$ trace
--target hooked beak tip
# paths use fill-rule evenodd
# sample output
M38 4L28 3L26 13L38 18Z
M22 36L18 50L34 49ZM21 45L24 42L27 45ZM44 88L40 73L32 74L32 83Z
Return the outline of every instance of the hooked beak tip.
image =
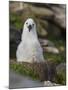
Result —
M32 28L32 26L30 25L28 27L29 29L29 33Z

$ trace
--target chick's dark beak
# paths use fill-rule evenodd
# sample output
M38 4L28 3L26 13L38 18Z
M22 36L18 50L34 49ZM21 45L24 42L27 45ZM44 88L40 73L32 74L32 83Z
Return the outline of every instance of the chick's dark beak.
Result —
M28 27L29 31L29 33L32 28L32 26L30 24Z

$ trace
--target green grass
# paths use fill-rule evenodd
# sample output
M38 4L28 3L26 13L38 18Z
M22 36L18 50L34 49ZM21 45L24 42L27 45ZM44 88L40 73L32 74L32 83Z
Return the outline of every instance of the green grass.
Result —
M48 60L53 61L57 64L61 64L60 63L65 61L64 55L62 54L54 54L50 53L46 53L44 54L45 60Z
M16 27L18 29L22 28L23 25L23 21L21 20L21 16L14 13L11 14L10 12L10 25L12 25Z
M63 72L59 72L56 76L55 82L58 83L62 84L63 85L67 84L66 83L66 74Z
M33 80L34 79L38 79L38 75L35 73L34 72L32 66L31 69L29 65L29 68L26 64L22 63L24 64L16 63L11 63L10 65L10 69L11 69L18 73L22 75L31 76Z

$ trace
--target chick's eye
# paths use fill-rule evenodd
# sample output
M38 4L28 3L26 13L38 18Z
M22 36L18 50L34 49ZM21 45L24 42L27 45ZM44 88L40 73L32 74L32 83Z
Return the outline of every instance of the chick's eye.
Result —
M33 26L35 25L33 24L32 24Z
M26 24L28 24L27 22Z

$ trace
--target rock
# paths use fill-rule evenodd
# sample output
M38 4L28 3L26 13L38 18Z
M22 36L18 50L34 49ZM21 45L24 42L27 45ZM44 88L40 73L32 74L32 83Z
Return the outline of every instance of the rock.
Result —
M56 78L56 82L60 83L64 85L66 84L66 64L64 63L59 64L56 68L57 74Z
M37 32L39 37L46 37L47 35L47 31L41 26L40 25L38 22L37 27Z
M62 28L61 30L54 22L52 23L53 22L49 22L47 30L48 34L48 36L49 38L51 34L51 37L55 37L57 39L61 38L62 33L61 35ZM53 21L53 20L52 19L52 21Z
M66 27L66 5L65 4L59 4L60 5L56 4L55 6L54 4L45 4L45 10L47 8L53 12L53 15L52 15L53 17L49 18L49 17L44 17L45 19L48 19L48 20L51 19L52 22L55 23L58 26L62 28L64 28L64 31ZM42 5L42 4L41 4ZM43 6L42 6L43 7ZM40 7L41 8L41 7ZM43 18L43 17L42 18Z
M20 3L18 2L10 2L9 5L10 3L9 7L11 12L16 12L22 10L23 10L24 6L24 5L21 1Z
M49 40L39 38L39 40L42 46L49 46L53 47L54 45L54 43Z
M51 8L53 9L55 13L54 12L55 18L54 17L55 22L57 22L62 28L66 28L66 5L61 6L63 5L58 6L60 7L54 6Z
M20 14L20 16L23 23L27 18L31 17L37 20L40 25L39 24L40 27L38 31L38 35L41 37L47 37L45 36L49 35L48 38L50 35L50 34L54 37L59 38L64 36L65 39L65 37L66 33L65 35L66 29L66 5L62 4L55 4L57 5L53 4L49 4L37 3L31 3L17 2L13 2L15 3L10 3L10 9L11 13L12 11L16 13L17 14L21 13Z
M59 54L59 50L55 47L43 47L43 51L46 52L54 53L55 54Z
M65 20L66 14L65 16L66 12L66 5L62 4L64 5L60 4L62 5L55 4L57 5L51 4L45 4L35 3L31 3L17 2L13 2L15 3L10 3L9 7L10 5L10 10L12 11L16 11L14 12L22 10L23 11L25 10L23 9L29 8L29 10L30 10L37 16L39 16L39 18L42 17L46 17L50 18L51 17L53 21L55 21L60 27L65 28L66 28L66 18ZM53 19L52 17L53 15ZM41 13L40 14L40 12L41 12Z
M19 44L21 40L21 30L17 30L15 27L11 26L10 27L10 41L11 45L13 43Z
M44 81L44 86L60 86L60 84L57 84L50 81Z
M15 27L11 26L10 27L10 58L16 58L16 51L17 47L21 40L21 32L16 29Z
M49 24L48 21L40 19L37 19L38 23L40 23L40 24L43 28L47 30Z
M62 53L63 52L65 51L65 46L60 46L59 49Z
M62 72L60 71L66 72L66 64L64 63L59 64L56 68L57 72L57 73Z
M56 54L59 54L59 50L55 47L53 42L49 41L50 40L39 39L40 42L43 48L44 53L45 52L48 52Z
M33 79L29 77L24 75L21 75L11 70L10 69L9 78L9 88L12 89L25 88L29 88L33 87L31 88L36 87L43 87L43 82L41 82L38 80L31 80Z
M31 80L33 79L29 77L24 75L21 75L11 70L10 69L9 78L9 87L10 89L21 88L28 88L33 87L31 88L36 87L45 87L56 86L60 86L60 84L57 84L53 82L49 81L40 82L39 80Z
M40 7L30 6L31 9L35 15L41 17L42 16L46 16L44 17L48 16L51 17L49 16L53 16L53 11L50 10L46 8L41 7L40 9ZM40 12L41 12L41 13L40 14Z

